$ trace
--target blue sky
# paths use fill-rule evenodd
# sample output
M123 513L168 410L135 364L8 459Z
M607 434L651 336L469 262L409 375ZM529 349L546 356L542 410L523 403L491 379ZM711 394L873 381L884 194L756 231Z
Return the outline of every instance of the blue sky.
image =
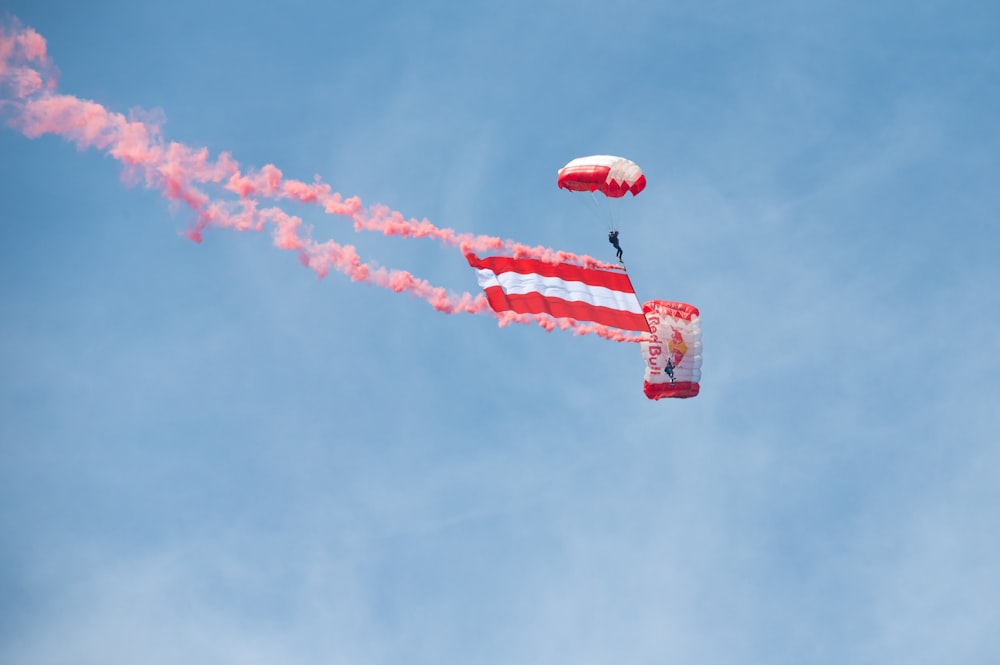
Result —
M522 326L499 328L489 316L440 315L424 302L330 275L321 280L263 235L210 229L200 246L181 237L191 220L153 191L124 185L115 160L50 136L29 140L11 128L0 130L0 549L0 661L37 664L278 663L993 663L1000 652L998 447L1000 131L1000 9L986 1L841 2L245 3L2 2L0 8L46 37L62 91L110 108L162 113L165 137L308 181L316 173L337 190L446 227L611 258L603 220L554 183L557 169L579 154L610 153L634 158L648 175L647 191L617 207L626 262L640 297L686 301L701 308L704 339L702 394L693 400L648 402L642 394L643 364L638 347ZM365 259L407 270L457 291L477 291L475 276L459 253L431 242L357 234L339 219L290 205L323 238L354 244Z

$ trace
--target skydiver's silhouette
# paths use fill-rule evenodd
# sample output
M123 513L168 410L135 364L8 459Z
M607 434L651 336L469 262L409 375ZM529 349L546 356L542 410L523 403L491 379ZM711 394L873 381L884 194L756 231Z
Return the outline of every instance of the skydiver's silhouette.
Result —
M675 385L674 366L670 358L667 358L665 369L665 373L669 376L670 380L671 386Z
M617 251L617 258L619 262L622 262L622 255L623 251L620 246L618 237L619 233L617 230L609 231L609 235L608 237L609 241Z

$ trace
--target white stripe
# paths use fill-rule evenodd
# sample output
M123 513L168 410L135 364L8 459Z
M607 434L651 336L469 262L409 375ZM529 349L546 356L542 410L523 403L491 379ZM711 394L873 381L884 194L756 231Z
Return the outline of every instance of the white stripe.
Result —
M632 161L622 157L606 155L595 155L593 156L577 158L569 162L563 169L579 167L601 166L608 167L609 171L606 182L617 182L631 185L636 182L641 174L641 168Z
M498 276L490 269L478 269L477 278L481 288L485 289L499 285L506 294L519 295L537 292L545 297L558 298L573 302L583 302L593 305L638 314L643 313L635 293L616 291L608 288L589 285L582 282L565 280L555 277L545 277L534 274L523 274L512 272L504 272Z
M568 168L580 166L589 166L594 165L610 167L616 162L621 160L621 157L608 155L594 155L584 157L576 158L570 161L564 168Z

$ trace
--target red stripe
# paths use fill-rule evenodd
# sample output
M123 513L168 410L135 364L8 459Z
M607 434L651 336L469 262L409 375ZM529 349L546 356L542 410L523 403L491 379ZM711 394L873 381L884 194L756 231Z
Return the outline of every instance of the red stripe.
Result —
M610 168L601 166L580 166L582 167L565 168L560 171L557 181L558 187L575 191L593 191L598 190L613 198L619 198L630 192L635 196L644 190L647 182L644 175L640 175L634 183L620 182L614 181L606 182Z
M648 324L644 315L575 301L568 301L560 298L546 297L539 293L519 294L507 295L499 285L485 289L488 302L494 311L512 311L525 314L545 313L557 318L569 318L579 321L589 321L626 330L641 332L649 332Z
M520 274L535 274L545 277L553 277L569 281L581 282L593 286L602 287L621 292L635 294L634 289L626 273L593 268L587 268L571 264L552 264L534 259L517 259L506 257L488 257L480 259L471 253L466 257L471 267L478 269L488 269L497 274L512 272Z
M610 166L588 165L567 166L560 170L557 180L557 187L580 191L595 190L604 184L610 171Z
M649 399L658 400L664 398L687 398L697 396L700 391L700 384L691 382L676 381L672 386L669 382L663 383L656 383L644 382L644 393Z
M629 191L634 195L632 196L638 195L645 187L647 182L644 175L640 175L640 177L629 187Z
M659 315L682 319L690 321L701 315L697 307L684 303L656 300L646 302L641 306L644 313L658 313Z

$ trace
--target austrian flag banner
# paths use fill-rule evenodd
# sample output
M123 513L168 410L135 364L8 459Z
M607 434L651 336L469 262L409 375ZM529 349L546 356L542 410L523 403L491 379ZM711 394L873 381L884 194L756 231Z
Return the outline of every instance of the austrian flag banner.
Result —
M648 333L649 327L631 282L624 272L584 267L567 263L553 264L533 259L501 257L487 257L481 259L473 254L467 254L468 263L476 269L479 284L484 290L491 308L497 312L509 311L522 314L546 314L556 318L566 318L582 322L591 322L624 330Z

